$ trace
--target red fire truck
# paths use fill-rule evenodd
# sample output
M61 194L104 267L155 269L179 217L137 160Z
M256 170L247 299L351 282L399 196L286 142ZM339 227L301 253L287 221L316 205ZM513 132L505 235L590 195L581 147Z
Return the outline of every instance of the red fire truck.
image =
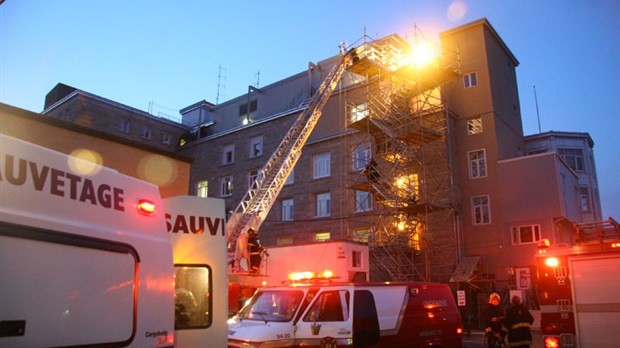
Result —
M617 326L620 321L620 226L615 220L611 219L599 222L575 225L578 233L577 243L573 246L549 247L548 243L541 246L537 259L539 299L541 308L541 331L545 347L617 347L620 341L620 331Z

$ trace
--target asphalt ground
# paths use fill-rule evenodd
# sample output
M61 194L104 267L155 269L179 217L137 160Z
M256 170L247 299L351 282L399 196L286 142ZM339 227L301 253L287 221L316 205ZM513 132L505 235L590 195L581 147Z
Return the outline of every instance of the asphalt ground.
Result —
M466 332L463 339L463 348L481 348L486 347L484 340L485 334L481 331L472 331L469 335ZM531 330L532 336L532 344L529 348L544 348L541 334L539 330Z

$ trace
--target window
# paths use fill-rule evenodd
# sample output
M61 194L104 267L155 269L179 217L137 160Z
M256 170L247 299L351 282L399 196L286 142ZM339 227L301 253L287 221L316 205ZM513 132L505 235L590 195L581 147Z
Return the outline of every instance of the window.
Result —
M212 279L210 267L206 266L184 265L175 265L175 330L202 328L210 326L213 318L212 301Z
M232 195L233 185L233 177L231 176L227 176L220 179L221 186L221 196L228 196Z
M472 197L471 202L472 206L473 224L478 225L489 224L491 221L490 208L489 197L487 194L482 196L478 196Z
M171 143L171 134L166 132L164 132L161 137L160 143L164 145L170 145Z
M197 183L197 196L205 198L208 197L208 182L209 181L205 180Z
M248 103L250 104L247 103L239 105L239 116L242 116L253 112L257 110L257 100L253 100ZM249 108L249 112L248 110Z
M319 217L325 217L330 215L330 192L325 192L327 193L320 193L316 195L316 216Z
M371 158L371 148L370 144L363 144L358 146L353 149L353 170L360 170L364 169L366 165L367 165Z
M584 212L590 212L591 210L590 196L588 187L580 187L578 188L579 196L579 201L581 206L581 210Z
M582 149L572 148L559 148L558 153L569 166L571 168L576 171L585 171L583 156L583 152Z
M314 234L314 240L317 242L329 241L331 238L331 233L329 232L320 232Z
M293 213L294 203L293 199L286 199L282 201L281 221L292 221L293 219Z
M277 245L288 245L293 244L293 239L292 235L286 235L282 236L278 236L276 241Z
M368 105L367 103L363 103L355 106L351 108L350 117L350 122L353 123L361 120L369 116L369 112Z
M372 195L370 192L366 191L356 190L356 206L355 211L358 212L364 212L371 211L372 209Z
M525 225L521 226L516 226L512 227L512 240L513 244L525 244L538 242L541 238L540 231L540 225Z
M293 316L297 314L305 294L300 290L293 289L284 291L278 290L258 290L256 294L252 297L252 301L243 307L237 316L241 320L247 320L265 322L263 321L274 322L287 322L293 319Z
M289 185L294 183L294 168L293 168L290 173L285 182L284 185Z
M251 158L261 156L263 153L263 138L262 136L258 136L250 139L250 156Z
M464 88L468 88L473 87L477 85L477 76L475 72L471 73L470 73L463 76L463 84Z
M316 179L330 176L330 153L327 153L314 156L314 166L313 177Z
M349 317L349 311L348 309L349 305L348 300L350 296L346 290L333 290L329 291L325 291L320 294L304 318L304 322L332 322L347 321Z
M222 163L225 164L230 164L234 162L234 144L232 144L224 146L223 151Z
M470 119L467 121L468 135L470 135L479 134L483 132L482 122L482 118L473 118L475 119Z
M479 178L487 176L486 168L485 153L485 149L481 150L472 151L468 152L469 164L469 172L470 178Z
M118 126L118 130L123 133L129 133L130 125L129 121L125 119L121 119Z
M362 266L362 253L359 251L352 251L352 267L355 268L361 268Z
M140 132L140 137L144 139L151 139L151 128L147 127L141 127Z
M373 230L369 229L359 229L361 230L356 230L352 231L352 235L351 236L353 241L364 243L368 243Z
M259 175L259 170L255 169L254 170L250 170L248 174L248 188L250 189L254 189L254 190L258 189L258 183L256 180L258 179Z

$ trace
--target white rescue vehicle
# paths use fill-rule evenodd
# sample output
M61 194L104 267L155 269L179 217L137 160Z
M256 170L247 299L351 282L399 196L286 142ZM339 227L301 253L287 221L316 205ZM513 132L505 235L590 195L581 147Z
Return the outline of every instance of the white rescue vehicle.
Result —
M222 200L191 197L178 197L162 200L156 186L91 163L4 135L0 134L0 347L98 346L113 347L163 347L226 346L226 242L224 204Z
M459 313L448 285L433 283L334 283L327 278L323 279L304 281L285 286L263 288L258 290L237 315L228 321L229 347L397 347L462 347L462 325Z

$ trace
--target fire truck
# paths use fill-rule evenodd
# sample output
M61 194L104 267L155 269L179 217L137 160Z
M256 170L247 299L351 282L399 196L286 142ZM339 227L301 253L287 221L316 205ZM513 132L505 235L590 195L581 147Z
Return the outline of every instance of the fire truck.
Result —
M4 135L0 133L0 347L100 346L104 347L191 347L204 346L206 341L214 347L226 347L227 289L225 217L224 201L220 199L183 196L162 199L156 186L105 167Z
M536 263L538 274L538 292L541 310L541 332L545 347L549 348L556 347L617 347L620 341L620 331L617 326L620 321L620 225L610 217L609 220L591 223L575 224L578 238L575 246L566 246L550 247L548 241L540 245Z

